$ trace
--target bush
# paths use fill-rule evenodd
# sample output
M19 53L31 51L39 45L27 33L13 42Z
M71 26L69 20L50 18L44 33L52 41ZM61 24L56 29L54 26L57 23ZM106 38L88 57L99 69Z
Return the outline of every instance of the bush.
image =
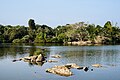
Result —
M29 41L30 37L29 35L25 35L21 40L21 42L26 43L30 42Z
M11 42L16 43L21 43L21 40L19 39L15 39Z

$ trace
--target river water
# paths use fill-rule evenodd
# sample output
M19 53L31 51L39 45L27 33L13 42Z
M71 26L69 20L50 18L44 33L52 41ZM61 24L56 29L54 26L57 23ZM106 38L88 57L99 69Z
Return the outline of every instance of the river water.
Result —
M23 44L19 45L7 44L0 44L0 80L120 80L120 45L111 45L93 46L72 46L54 45L42 45L36 44L38 45L30 44ZM73 72L73 75L68 77L56 75L54 74L48 73L47 74L45 70L48 68L50 68L56 65L63 65L69 63L75 63L81 66L85 66L89 68L89 70L88 71L73 69L70 70ZM46 57L47 55L47 60L56 60L59 62L53 63L48 63L50 62L42 63L30 63L22 61L12 62L12 60L25 57L28 56L38 49L40 48L44 48L47 49L47 52L45 52ZM53 58L50 56L55 54L58 54L62 56L61 58L55 59L57 58ZM93 64L100 64L104 67L97 68L90 66Z

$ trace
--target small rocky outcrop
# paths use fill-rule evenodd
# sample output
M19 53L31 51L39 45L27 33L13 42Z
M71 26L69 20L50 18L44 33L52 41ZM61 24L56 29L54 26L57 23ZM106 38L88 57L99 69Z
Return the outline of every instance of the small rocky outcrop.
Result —
M81 67L78 65L74 63L69 63L65 65L66 67L71 68L82 69L84 68L82 67Z
M38 55L27 57L22 58L14 60L12 61L14 62L23 60L25 62L45 62L45 57L41 54Z
M46 73L47 72L55 74L62 76L71 76L72 75L72 71L71 73L70 69L66 68L68 67L62 66L56 66L48 69L46 69Z
M89 67L83 67L83 69L86 73L89 69Z
M12 60L12 62L21 61L23 59L21 58L17 60Z
M36 60L36 62L41 62L45 60L45 57L41 54L39 55L38 56Z
M31 56L30 59L31 57L31 62L35 62L38 56Z
M70 69L73 68L82 70L80 69L83 69L84 71L88 71L90 69L87 67L83 67L78 65L74 63L69 63L65 65L63 65Z
M47 62L51 63L52 62L59 62L55 60L48 60Z
M53 55L50 57L55 58L61 58L61 56L57 54L58 55Z
M74 63L68 63L70 64L66 64L61 66L57 66L47 69L46 68L46 72L52 73L55 74L62 76L71 76L73 74L70 70L71 68L80 69L85 70L83 71L88 71L89 70L88 67L81 67L78 65Z
M25 57L22 59L26 60L30 60L32 62L40 62L45 61L45 57L41 54L40 54L36 56Z
M92 67L94 67L99 68L103 66L100 64L93 64Z

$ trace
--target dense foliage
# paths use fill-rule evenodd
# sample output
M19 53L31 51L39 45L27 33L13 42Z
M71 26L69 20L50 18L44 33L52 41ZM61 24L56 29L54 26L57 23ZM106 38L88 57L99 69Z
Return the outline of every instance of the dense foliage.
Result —
M56 42L63 43L72 42L85 41L89 41L94 44L96 43L105 44L116 44L120 43L120 29L116 24L115 26L109 21L106 22L104 26L97 25L91 24L86 24L83 22L81 22L73 24L67 24L63 26L58 26L55 28L54 29L46 25L43 25L35 24L35 21L32 19L31 18L28 22L29 27L21 26L17 25L17 26L6 25L8 26L0 25L0 43L32 43L58 43Z

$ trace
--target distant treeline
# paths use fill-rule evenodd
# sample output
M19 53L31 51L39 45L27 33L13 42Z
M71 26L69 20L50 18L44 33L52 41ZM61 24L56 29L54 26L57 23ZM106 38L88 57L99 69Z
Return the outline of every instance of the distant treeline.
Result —
M5 26L4 25L0 25L0 43L61 43L74 42L85 41L89 41L94 44L98 43L99 44L119 44L120 42L120 28L116 25L111 25L113 24L109 21L106 22L104 26L97 25L93 24L87 24L83 22L81 22L73 24L67 24L63 26L58 26L55 28L54 29L46 25L43 25L35 24L35 21L32 19L31 18L28 22L29 27L21 26L20 25L14 26L9 25Z

